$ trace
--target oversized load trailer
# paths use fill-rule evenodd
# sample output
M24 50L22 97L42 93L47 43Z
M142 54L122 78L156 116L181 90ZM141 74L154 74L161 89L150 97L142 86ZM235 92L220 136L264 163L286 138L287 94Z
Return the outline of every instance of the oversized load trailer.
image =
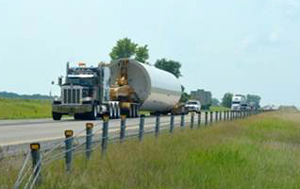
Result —
M63 85L60 81L62 91L60 98L54 100L52 108L53 119L58 120L65 114L73 114L75 118L86 118L93 119L103 114L108 114L113 118L118 118L122 113L130 117L138 117L138 110L145 110L154 113L170 113L178 103L181 96L181 85L175 76L165 71L156 68L152 66L140 63L132 59L120 59L108 64L99 64L97 68L90 67L88 68L83 66L71 68L67 67L66 81Z
M205 110L209 109L211 105L212 101L212 97L211 92L203 90L204 89L199 89L196 91L191 91L190 99L194 99L200 101L201 105L201 108Z

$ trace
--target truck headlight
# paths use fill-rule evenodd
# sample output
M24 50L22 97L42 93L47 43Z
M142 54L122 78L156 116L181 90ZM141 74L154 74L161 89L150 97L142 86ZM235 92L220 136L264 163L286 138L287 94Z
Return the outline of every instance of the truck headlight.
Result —
M61 98L57 97L55 99L54 97L53 103L54 105L58 105L62 103L62 102Z
M92 102L92 98L90 97L86 97L81 100L82 102L82 104L91 104Z

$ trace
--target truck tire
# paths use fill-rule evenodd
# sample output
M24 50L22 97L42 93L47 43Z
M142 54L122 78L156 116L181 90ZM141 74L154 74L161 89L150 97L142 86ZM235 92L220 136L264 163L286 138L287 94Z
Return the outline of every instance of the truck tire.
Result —
M109 115L110 119L113 119L114 117L115 112L114 114L114 108L110 103L109 105Z
M53 120L57 120L55 121L60 120L61 120L62 116L62 114L54 112L52 112L52 116Z
M83 119L83 115L81 114L74 114L74 118L75 120L79 120Z
M95 120L96 119L98 114L97 109L98 108L94 105L91 112L88 113L88 118L91 120Z

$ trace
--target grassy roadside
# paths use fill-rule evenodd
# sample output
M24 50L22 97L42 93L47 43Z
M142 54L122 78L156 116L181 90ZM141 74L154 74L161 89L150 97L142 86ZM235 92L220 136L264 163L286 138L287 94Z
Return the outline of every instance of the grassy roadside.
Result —
M223 188L300 188L300 153L299 149L300 141L300 113L294 113L272 112L233 122L223 122L207 128L182 131L178 130L172 135L166 133L157 140L152 136L147 136L142 143L130 141L121 145L117 144L110 145L107 158L101 159L98 150L89 162L85 161L84 156L75 156L72 174L64 174L64 161L58 161L43 168L43 184L37 188ZM0 179L7 175L15 175L16 169L8 168L0 168ZM4 181L10 186L13 179L9 177L0 181L0 187Z
M228 108L221 106L211 106L210 109L210 111L223 111L230 110L230 108Z
M42 118L47 118L51 117L51 102L47 100L35 100L15 99L6 99L0 98L0 120L3 119L21 119Z

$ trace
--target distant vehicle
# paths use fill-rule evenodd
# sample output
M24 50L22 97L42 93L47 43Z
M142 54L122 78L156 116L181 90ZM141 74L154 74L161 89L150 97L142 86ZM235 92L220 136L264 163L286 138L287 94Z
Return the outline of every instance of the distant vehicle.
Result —
M89 119L93 120L102 115L107 114L112 118L118 118L122 113L128 117L137 117L139 110L149 111L151 113L165 114L173 112L175 108L180 110L179 102L181 95L181 85L176 77L172 74L149 65L141 63L133 59L120 59L108 64L100 64L96 67L87 67L82 63L77 67L70 67L67 63L65 82L63 83L61 78L59 78L59 84L61 88L61 97L55 99L52 106L52 115L54 120L60 120L62 116L67 114L74 115L74 119Z
M197 100L190 100L186 102L185 106L186 112L195 112L199 113L201 110L201 105L199 101Z
M196 91L191 91L190 98L192 100L197 100L199 101L201 105L201 109L208 110L210 107L212 103L212 96L211 92L203 90L204 89L199 89Z
M246 97L245 96L240 94L237 94L233 96L232 99L231 110L236 111L248 110L249 108Z

